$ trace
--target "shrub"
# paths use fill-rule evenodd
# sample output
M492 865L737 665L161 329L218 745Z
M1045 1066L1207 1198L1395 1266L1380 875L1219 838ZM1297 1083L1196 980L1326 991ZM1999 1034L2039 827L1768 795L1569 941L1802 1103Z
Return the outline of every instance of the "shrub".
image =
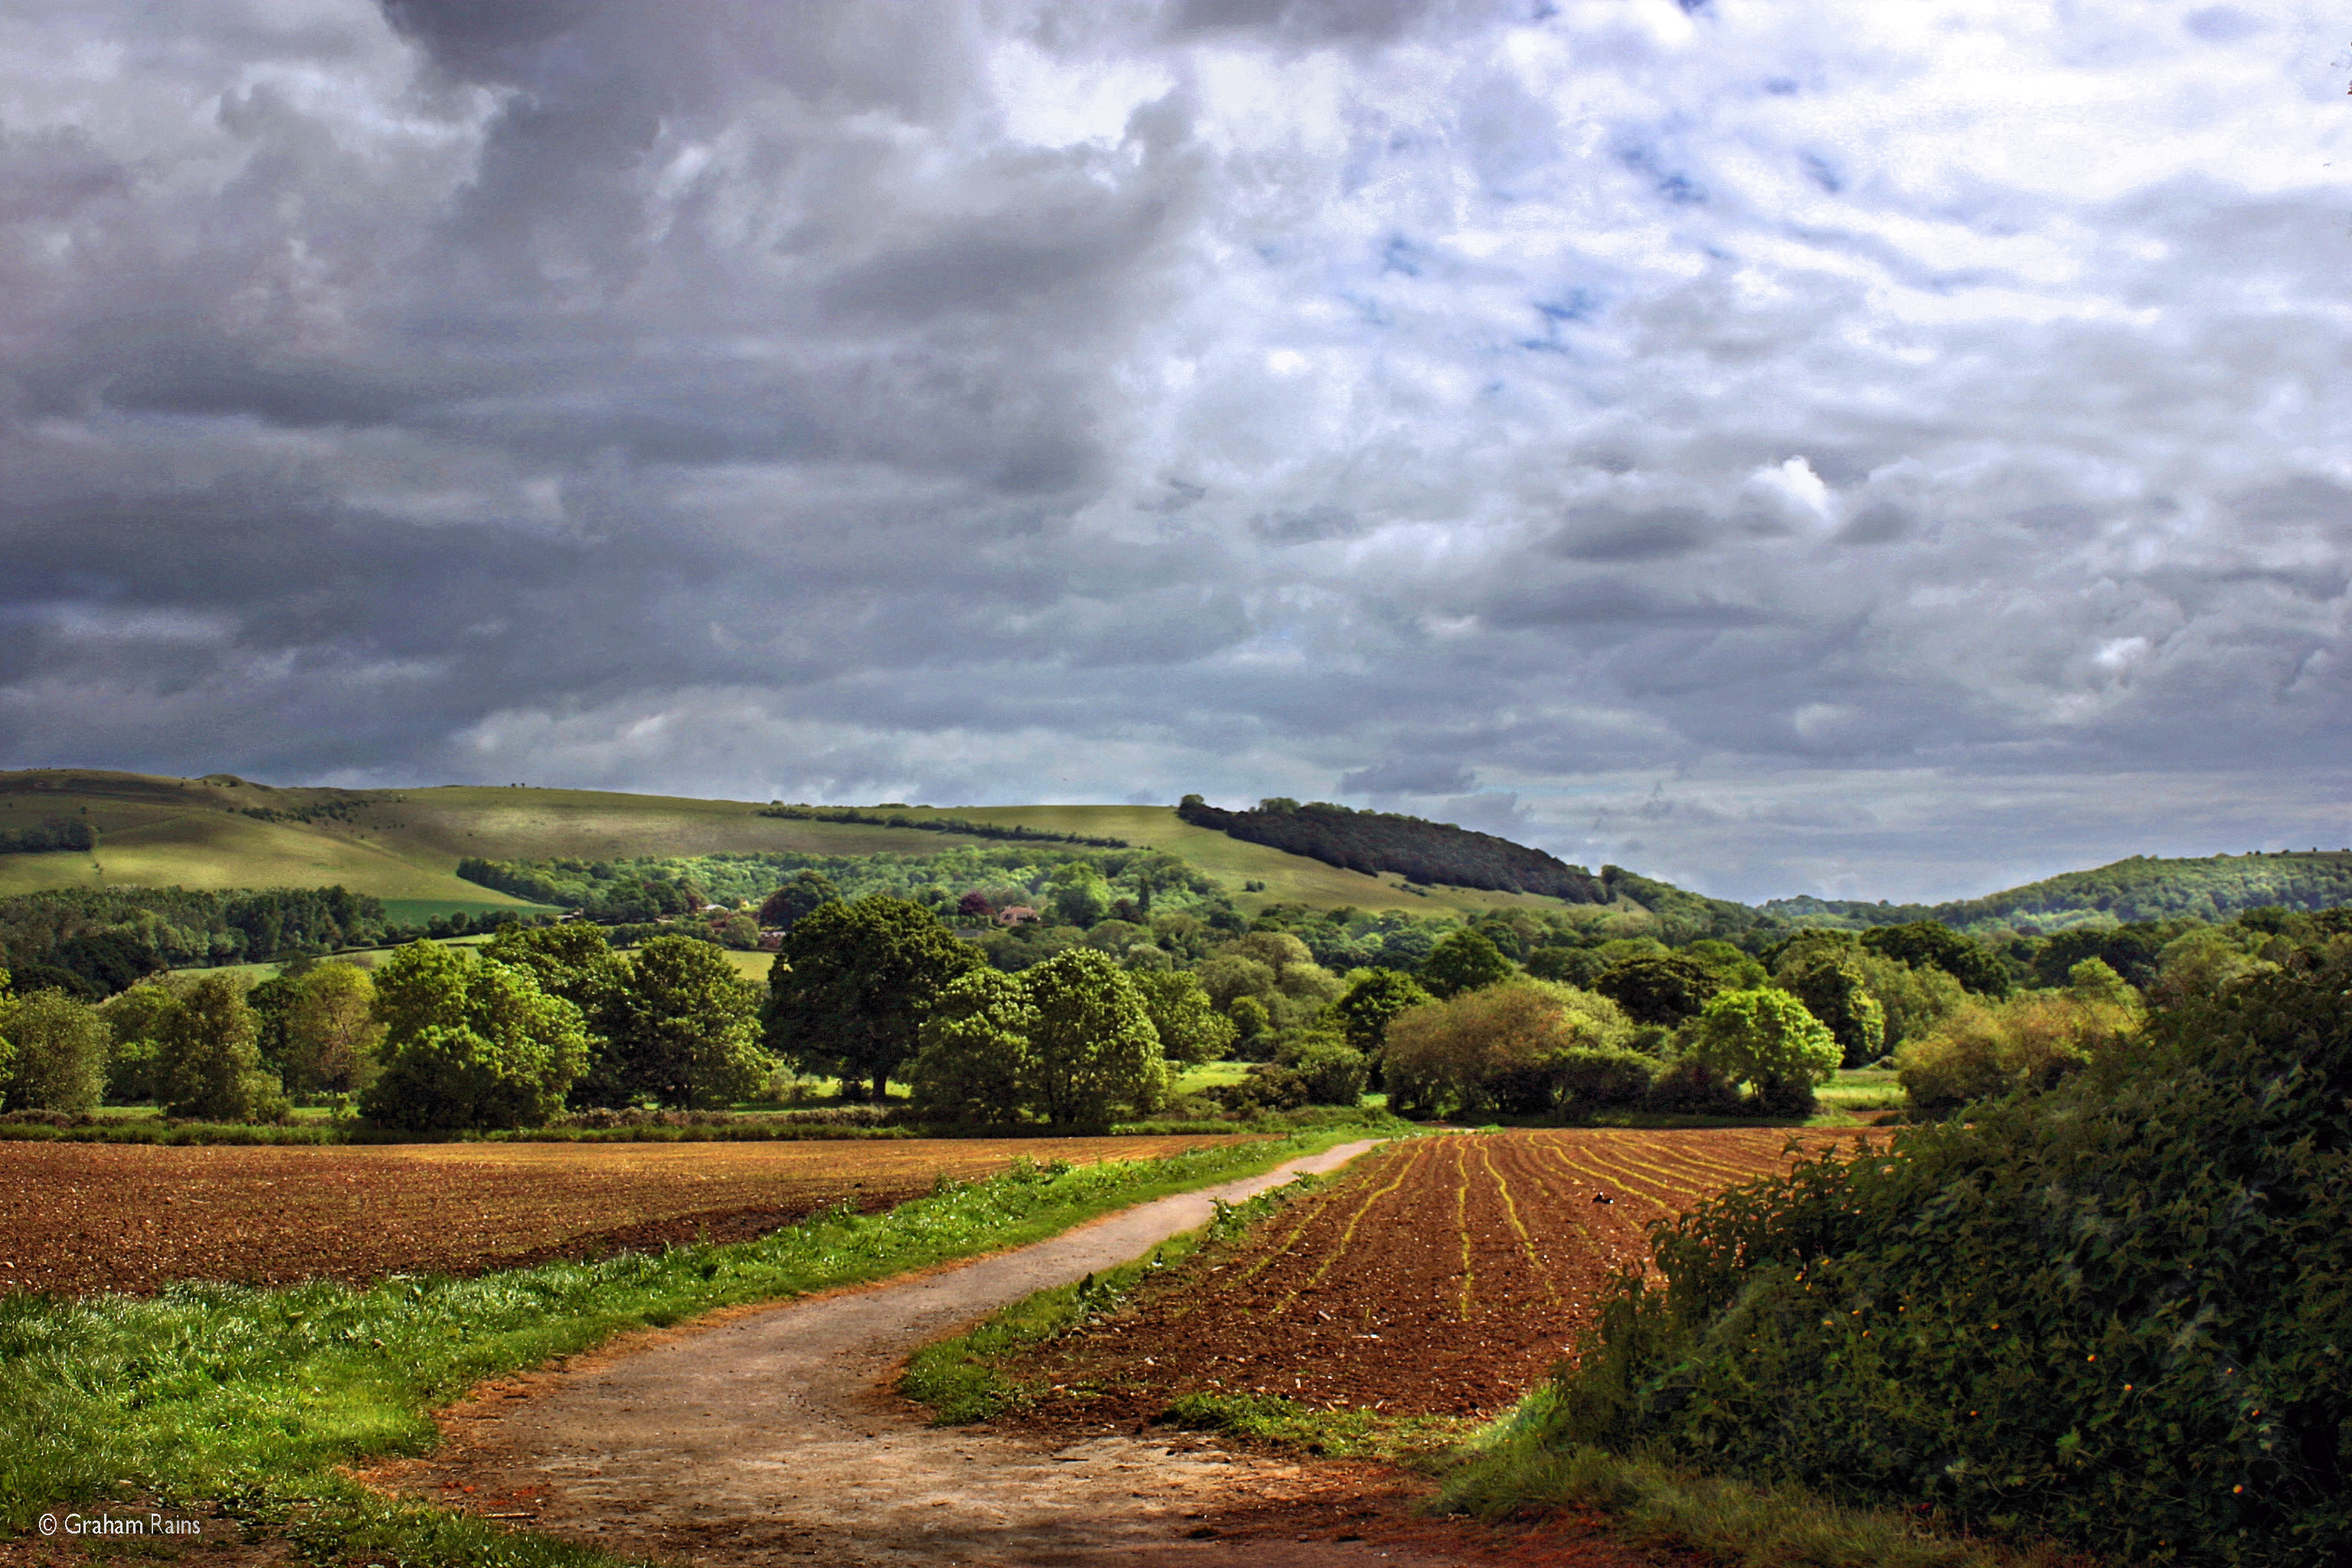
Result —
M1369 1079L1369 1064L1365 1055L1337 1037L1310 1037L1287 1064L1302 1083L1308 1104L1354 1107L1360 1102Z
M2119 999L2086 965L2079 965L2087 983L2084 991L2021 993L2000 1003L1968 1003L1921 1038L1896 1052L1897 1079L1916 1108L1936 1112L2021 1089L2048 1087L2088 1064L2098 1052L2129 1038L2141 1019L2136 1004ZM2098 966L2118 987L2122 984L2103 963Z
M1245 1118L1261 1112L1299 1110L1310 1102L1306 1079L1296 1070L1272 1062L1253 1066L1240 1083L1211 1089L1207 1093L1234 1114Z
M1659 1063L1652 1057L1632 1049L1589 1048L1566 1050L1554 1058L1553 1070L1559 1104L1580 1115L1597 1110L1628 1108L1643 1103L1659 1071Z
M0 1035L13 1049L0 1054L0 1102L9 1110L47 1110L75 1114L87 1112L98 1104L105 1086L110 1034L98 1012L88 1004L54 990L44 990L20 1000L0 1003Z
M1558 1100L1557 1058L1568 1050L1622 1047L1633 1031L1622 1011L1604 996L1550 983L1524 979L1475 990L1401 1013L1389 1023L1382 1071L1394 1106L1434 1114L1491 1107L1535 1114L1549 1110Z
M1743 1108L1739 1087L1706 1060L1694 1057L1683 1057L1668 1062L1658 1069L1644 1100L1648 1110L1684 1114L1725 1115L1736 1113Z
M2231 985L2157 1017L2137 1051L2105 1053L2053 1089L1994 1102L1970 1119L1904 1130L1888 1152L1822 1157L1727 1194L1659 1228L1650 1277L1623 1276L1542 1415L1545 1445L1649 1451L1766 1485L1790 1481L1854 1499L1934 1509L1954 1527L2053 1534L2116 1562L2312 1568L2352 1559L2352 1188L2351 958L2338 952Z

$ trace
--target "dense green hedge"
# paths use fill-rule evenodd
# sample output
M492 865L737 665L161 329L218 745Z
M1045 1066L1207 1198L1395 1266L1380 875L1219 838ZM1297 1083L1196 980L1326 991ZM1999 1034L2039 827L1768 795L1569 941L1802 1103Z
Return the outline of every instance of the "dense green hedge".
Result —
M1729 1194L1658 1231L1656 1276L1623 1281L1545 1415L1547 1445L1661 1449L1712 1470L1809 1485L1859 1500L1924 1504L1960 1525L2049 1532L2124 1561L2313 1565L2352 1558L2352 957L2336 947L2159 1018L2132 1058L2101 1062L2060 1089L1982 1109L1978 1121L1906 1130L1886 1155L1819 1159Z

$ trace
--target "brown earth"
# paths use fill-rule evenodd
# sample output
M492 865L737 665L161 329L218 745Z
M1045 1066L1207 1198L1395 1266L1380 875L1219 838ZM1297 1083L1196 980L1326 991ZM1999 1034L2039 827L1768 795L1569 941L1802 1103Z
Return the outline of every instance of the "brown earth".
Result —
M1227 1453L1201 1443L1099 1428L1052 1436L931 1427L888 1387L906 1353L1026 1294L1122 1263L1212 1216L1212 1198L1236 1201L1308 1167L1332 1168L1364 1149L1360 1143L1244 1182L1140 1205L1033 1247L917 1277L639 1337L559 1367L488 1384L442 1419L446 1443L430 1459L387 1464L367 1474L372 1484L502 1518L621 1554L716 1564L1188 1564L1284 1568L1494 1563L1538 1568L1652 1568L1684 1559L1622 1550L1575 1521L1500 1530L1419 1518L1412 1511L1425 1485L1387 1467Z
M1549 1130L1421 1139L1387 1148L1240 1239L1147 1279L1125 1310L1054 1342L1013 1373L1045 1396L1010 1421L1045 1431L1156 1421L1178 1396L1197 1391L1278 1396L1318 1408L1357 1407L1395 1415L1491 1416L1516 1401L1554 1364L1591 1315L1613 1270L1648 1257L1647 1226L1742 1180L1788 1166L1785 1131L1756 1130L1664 1131Z
M469 1274L560 1258L582 1258L676 1242L747 1240L840 1203L876 1210L930 1190L939 1177L983 1177L1022 1156L1040 1162L1146 1158L1238 1140L1229 1135L1017 1140L890 1140L785 1142L420 1144L370 1147L194 1147L0 1142L0 1290L152 1292L178 1279L284 1284L320 1276L362 1285L397 1272Z

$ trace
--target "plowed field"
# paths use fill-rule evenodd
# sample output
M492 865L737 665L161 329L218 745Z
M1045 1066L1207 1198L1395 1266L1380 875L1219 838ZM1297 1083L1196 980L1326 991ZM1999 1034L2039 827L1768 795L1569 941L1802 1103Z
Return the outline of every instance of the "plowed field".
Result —
M842 1201L876 1210L929 1190L940 1176L985 1176L1022 1155L1037 1161L1153 1157L1235 1138L1187 1136L1109 1139L562 1144L471 1144L255 1148L0 1142L0 1290L152 1292L177 1279L211 1279L277 1284L323 1276L360 1284L396 1272L471 1273L558 1257L583 1258L677 1241L748 1239Z
M1344 1179L1281 1212L1236 1246L1207 1251L1145 1284L1128 1310L1056 1344L1017 1375L1057 1387L1030 1417L1046 1424L1150 1420L1179 1395L1200 1389L1277 1395L1312 1405L1465 1416L1492 1414L1516 1399L1559 1359L1617 1267L1648 1257L1645 1226L1757 1174L1786 1169L1783 1130L1549 1130L1415 1139L1370 1156Z

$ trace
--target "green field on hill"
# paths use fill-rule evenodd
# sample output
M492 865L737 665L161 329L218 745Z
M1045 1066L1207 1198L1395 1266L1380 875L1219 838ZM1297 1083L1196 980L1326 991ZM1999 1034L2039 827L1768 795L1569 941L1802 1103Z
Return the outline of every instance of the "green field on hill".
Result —
M771 851L854 857L880 853L925 855L992 841L932 830L761 816L761 803L518 787L459 786L371 791L274 787L220 775L184 780L88 769L0 773L0 828L30 827L53 819L86 820L100 836L95 850L0 855L0 896L60 887L178 886L193 889L341 886L383 899L394 920L536 905L458 879L454 868L467 856L505 860L678 856ZM1496 907L1563 908L1549 898L1452 889L1408 891L1398 877L1357 873L1185 824L1170 806L1039 805L961 808L888 807L914 818L947 816L1166 848L1216 879L1246 913L1273 903L1460 914Z
M0 854L0 896L57 888L174 885L194 889L340 886L382 899L394 921L541 907L457 878L455 868L466 857L513 861L782 852L852 858L881 853L918 856L1001 842L951 832L763 816L761 803L521 787L461 786L370 791L274 787L220 775L184 780L87 769L0 773L0 832L84 821L99 832L95 849ZM1213 879L1245 915L1275 903L1459 916L1491 909L1538 908L1588 921L1648 905L1696 929L1768 924L1866 926L1934 918L1969 930L2039 929L2177 916L2220 920L2257 903L2318 909L2352 900L2352 850L2124 861L1956 904L1889 906L1802 898L1774 901L1753 910L1617 874L1641 904L1576 905L1544 897L1443 887L1413 891L1400 876L1357 872L1185 823L1170 806L1042 805L1013 806L857 808L916 820L946 818L1164 848Z

